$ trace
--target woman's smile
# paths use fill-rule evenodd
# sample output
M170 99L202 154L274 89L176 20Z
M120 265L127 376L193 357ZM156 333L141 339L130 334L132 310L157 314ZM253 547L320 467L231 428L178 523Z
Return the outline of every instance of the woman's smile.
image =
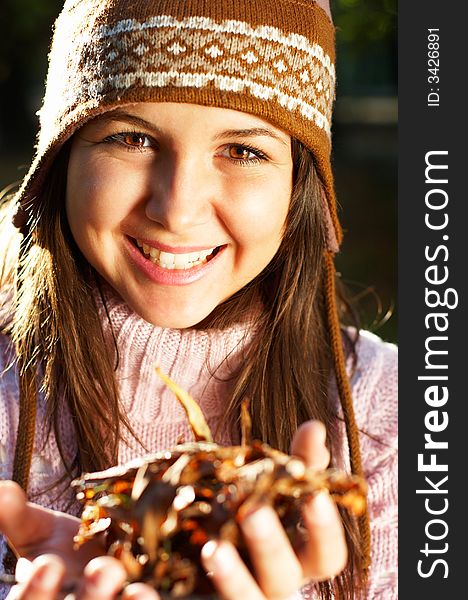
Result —
M169 252L157 248L158 244L154 243L150 244L138 239L130 242L129 253L136 266L153 281L160 284L172 286L187 285L192 283L205 276L209 269L213 268L214 264L220 259L226 246L218 246L206 249L195 250L184 248L184 252L179 248Z
M212 259L221 248L220 246L196 251L188 251L179 250L174 253L161 250L156 246L147 244L140 240L136 240L137 246L141 249L144 256L153 263L165 269L174 270L186 270L207 262Z
M132 308L150 322L163 327L188 327L196 324L205 318L219 305L257 276L270 262L280 245L288 212L292 186L292 161L290 136L259 117L232 110L178 103L138 103L110 111L88 123L74 136L69 163L66 206L71 231L82 253L99 274L106 279Z

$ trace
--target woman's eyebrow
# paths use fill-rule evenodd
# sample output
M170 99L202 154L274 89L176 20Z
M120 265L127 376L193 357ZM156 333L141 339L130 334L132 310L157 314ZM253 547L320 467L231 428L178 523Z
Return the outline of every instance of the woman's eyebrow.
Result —
M267 136L275 139L287 147L289 148L290 142L283 139L276 133L272 130L268 128L264 127L254 127L256 128L235 129L231 129L223 131L216 135L214 139L217 140L223 138L235 138L237 139L249 137L263 137Z
M125 122L145 129L149 129L158 132L162 131L155 124L148 121L142 118L122 110L113 110L99 116L95 118L94 123L104 123L116 121Z

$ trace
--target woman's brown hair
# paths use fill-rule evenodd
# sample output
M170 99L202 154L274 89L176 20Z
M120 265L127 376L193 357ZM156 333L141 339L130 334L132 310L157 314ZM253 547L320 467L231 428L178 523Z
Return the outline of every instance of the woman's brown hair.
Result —
M34 200L29 208L31 234L23 241L18 274L19 290L12 324L6 324L16 347L26 410L35 411L37 391L36 378L38 364L42 374L41 386L46 398L49 432L53 431L69 479L84 471L102 470L116 463L123 429L134 433L120 406L118 388L114 374L118 352L106 345L93 293L99 286L99 278L77 248L67 224L64 199L70 141L62 150L52 166L41 197ZM311 153L300 143L293 139L294 185L289 214L280 248L267 268L250 283L219 307L197 327L222 329L234 321L241 321L259 301L264 308L254 325L257 333L238 374L227 412L227 426L237 427L241 399L250 398L253 436L287 452L297 427L308 419L318 419L325 423L333 464L339 464L340 433L337 404L331 404L330 386L333 369L333 343L327 323L326 289L330 284L326 244L327 239L321 186ZM364 582L362 542L356 522L347 513L342 513L349 547L348 565L341 575L328 582L319 583L321 598L356 598ZM76 456L70 457L65 451L59 425L61 402L66 402L74 423L78 450ZM15 458L14 469L18 472L27 467L32 450L31 431L20 427L18 440L28 451ZM344 340L348 353L353 353L354 341L344 331ZM339 297L338 304L344 315L345 302Z

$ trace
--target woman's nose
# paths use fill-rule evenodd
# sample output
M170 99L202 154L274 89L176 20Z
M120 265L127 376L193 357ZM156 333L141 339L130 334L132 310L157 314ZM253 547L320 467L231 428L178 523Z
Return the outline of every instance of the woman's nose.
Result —
M214 189L213 175L209 174L201 161L194 159L175 158L162 162L157 168L153 176L151 196L146 203L145 211L148 218L157 222L172 233L183 233L192 228L207 223L213 215Z

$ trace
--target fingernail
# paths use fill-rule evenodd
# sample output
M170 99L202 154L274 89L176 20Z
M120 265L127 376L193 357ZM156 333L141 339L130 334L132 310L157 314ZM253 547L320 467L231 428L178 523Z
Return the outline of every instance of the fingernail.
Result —
M139 583L134 583L127 586L122 596L123 600L159 600L159 596L157 594L154 590L149 589L147 585Z
M120 583L119 573L113 565L95 565L92 560L85 569L85 573L86 579L85 583L86 591L91 595L95 594L105 596L115 593Z
M233 559L233 553L231 547L226 543L210 540L202 548L201 554L205 567L214 576L225 575L231 571L234 560Z
M264 539L269 537L273 525L272 520L272 509L268 507L264 506L248 514L242 522L242 531L250 537L254 537L257 539Z
M317 493L314 497L307 505L306 514L307 521L313 524L320 525L325 525L337 518L337 513L335 505L331 497L327 491Z
M15 573L16 580L21 583L27 580L32 572L33 568L32 562L25 558L20 557L17 562Z
M59 584L62 573L60 568L56 565L49 564L41 566L34 577L35 582L34 587L38 586L42 590L47 591L55 589Z
M90 587L95 587L97 593L101 595L106 595L110 594L114 592L116 588L115 577L111 577L105 573L105 571L98 569L89 577Z

